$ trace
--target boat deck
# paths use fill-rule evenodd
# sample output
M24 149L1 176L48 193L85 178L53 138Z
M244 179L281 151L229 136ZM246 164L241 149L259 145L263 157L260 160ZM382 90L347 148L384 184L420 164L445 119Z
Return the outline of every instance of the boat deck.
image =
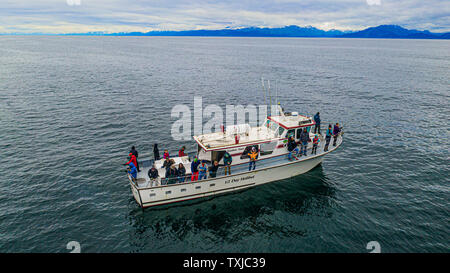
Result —
M145 188L164 185L174 185L182 183L188 183L191 181L190 160L194 156L187 156L183 157L176 157L170 158L175 161L175 166L182 162L186 169L186 176L184 182L180 182L178 178L164 179L165 169L162 169L163 159L156 161L156 164L153 159L143 160L139 160L141 172L138 172L136 183L139 188ZM333 137L331 140L327 151L324 151L325 145L325 140L322 135L317 150L317 154L311 154L312 150L312 144L310 143L307 150L307 156L301 156L293 157L292 161L296 160L303 161L308 159L326 154L335 150L342 144L343 138L340 134L334 147L333 144ZM257 160L256 165L256 169L270 167L289 162L288 155L288 151L284 154ZM232 174L236 174L248 172L249 163L242 163L244 164L232 165L231 169ZM154 163L159 173L159 177L157 181L151 181L147 174L149 170ZM217 177L225 176L223 165L218 170L216 178ZM209 173L207 179L210 178Z

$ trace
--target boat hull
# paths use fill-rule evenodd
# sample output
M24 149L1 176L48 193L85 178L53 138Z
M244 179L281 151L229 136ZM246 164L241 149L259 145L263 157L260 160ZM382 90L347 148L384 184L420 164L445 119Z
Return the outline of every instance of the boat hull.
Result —
M243 172L236 174L192 182L188 182L179 184L145 188L137 188L134 183L130 182L133 195L139 205L143 208L167 204L223 194L245 189L272 182L285 179L305 173L312 169L321 163L326 154L323 154L301 160L288 162L279 165L262 168L247 172Z

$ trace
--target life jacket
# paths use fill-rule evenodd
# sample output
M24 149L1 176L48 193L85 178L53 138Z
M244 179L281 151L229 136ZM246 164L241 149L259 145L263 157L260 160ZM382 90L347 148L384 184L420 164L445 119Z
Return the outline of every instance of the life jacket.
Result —
M257 154L257 152L252 152L247 155L249 156L251 160L256 160Z
M318 137L314 137L313 140L313 144L318 144L319 140L319 138Z
M130 153L131 154L130 157L130 161L129 161L125 164L128 164L133 163L135 167L136 165L137 167L137 160L135 156L136 155L134 155Z

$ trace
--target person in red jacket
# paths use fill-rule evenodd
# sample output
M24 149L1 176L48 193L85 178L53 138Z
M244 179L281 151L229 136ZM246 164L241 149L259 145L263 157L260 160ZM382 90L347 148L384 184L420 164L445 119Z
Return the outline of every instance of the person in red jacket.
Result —
M185 148L185 146L184 146L179 150L178 154L180 158L181 157L186 156L185 152L184 154Z
M126 165L130 165L128 164L133 163L136 167L137 163L137 160L135 156L136 155L134 155L131 153L129 153L130 159L127 163L123 164Z

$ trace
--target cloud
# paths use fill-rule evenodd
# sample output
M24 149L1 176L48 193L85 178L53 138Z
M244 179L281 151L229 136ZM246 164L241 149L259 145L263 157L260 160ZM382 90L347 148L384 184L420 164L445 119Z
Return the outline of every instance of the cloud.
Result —
M55 33L69 33L94 31L117 32L161 30L216 29L231 27L259 26L264 27L279 27L287 25L313 26L324 29L357 30L382 24L397 24L408 28L427 29L434 31L450 31L450 1L445 0L368 0L220 0L59 0L3 0L0 9L0 31L4 33L32 33L36 32Z
M374 5L381 5L381 0L366 0L367 4L371 6Z

